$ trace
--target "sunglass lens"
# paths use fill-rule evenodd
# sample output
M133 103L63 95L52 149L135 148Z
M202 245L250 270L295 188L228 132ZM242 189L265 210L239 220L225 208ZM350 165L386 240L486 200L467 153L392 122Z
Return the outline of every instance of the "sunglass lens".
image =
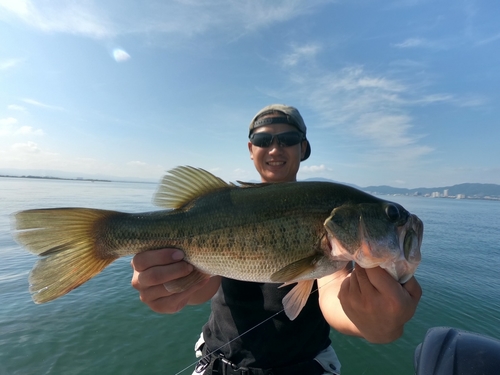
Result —
M304 139L301 133L295 132L286 132L278 134L273 135L273 134L261 132L262 133L255 133L251 135L250 140L253 145L264 148L269 147L272 143L274 138L276 138L280 147L286 147L293 146L299 143Z
M279 144L284 147L294 146L295 145L301 142L302 138L301 134L297 132L285 132L287 133L282 133L275 136L279 139L278 140Z
M269 147L271 144L273 139L273 135L268 133L253 133L250 140L252 144L258 147Z

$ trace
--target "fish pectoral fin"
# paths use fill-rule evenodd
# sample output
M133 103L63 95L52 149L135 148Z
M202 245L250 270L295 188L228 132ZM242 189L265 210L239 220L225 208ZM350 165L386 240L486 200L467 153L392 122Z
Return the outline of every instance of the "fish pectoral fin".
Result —
M313 255L308 257L301 259L290 264L277 271L271 275L271 281L275 282L290 283L304 275L305 275L313 271L317 262L321 257L317 255Z
M167 291L174 293L178 293L188 289L198 283L211 277L211 275L206 274L196 269L188 275L184 277L167 282L163 284Z
M299 281L295 287L286 294L282 301L284 307L285 313L290 320L294 320L299 314L305 305L311 293L312 287L313 289L314 279L310 280L305 280Z

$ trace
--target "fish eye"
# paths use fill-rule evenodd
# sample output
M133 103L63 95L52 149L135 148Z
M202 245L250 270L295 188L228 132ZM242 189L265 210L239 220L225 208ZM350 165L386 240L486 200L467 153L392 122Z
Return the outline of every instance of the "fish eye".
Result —
M385 212L388 218L391 222L397 222L400 218L400 212L398 208L398 207L393 204L388 204L385 209Z

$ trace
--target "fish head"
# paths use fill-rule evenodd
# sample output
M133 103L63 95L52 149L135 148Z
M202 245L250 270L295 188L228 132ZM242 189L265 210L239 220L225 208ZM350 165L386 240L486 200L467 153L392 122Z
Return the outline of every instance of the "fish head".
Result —
M400 205L396 203L383 201L374 203L346 204L335 208L324 223L331 252L333 259L354 261L364 268L382 267L401 283L408 281L416 271L421 259L420 249L423 237L423 222L415 215L410 213Z

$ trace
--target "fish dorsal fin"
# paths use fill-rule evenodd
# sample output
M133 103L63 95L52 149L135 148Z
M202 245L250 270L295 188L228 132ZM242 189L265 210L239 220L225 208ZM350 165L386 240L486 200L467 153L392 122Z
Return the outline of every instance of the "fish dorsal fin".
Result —
M319 259L318 255L311 255L313 256L306 257L292 263L279 270L271 275L271 281L276 282L290 283L302 276L312 272L315 268L316 263Z
M233 184L229 184L205 170L188 166L179 166L167 172L168 174L164 176L156 193L153 200L153 204L163 208L173 209L177 209L181 207L198 197L214 191L233 186Z

